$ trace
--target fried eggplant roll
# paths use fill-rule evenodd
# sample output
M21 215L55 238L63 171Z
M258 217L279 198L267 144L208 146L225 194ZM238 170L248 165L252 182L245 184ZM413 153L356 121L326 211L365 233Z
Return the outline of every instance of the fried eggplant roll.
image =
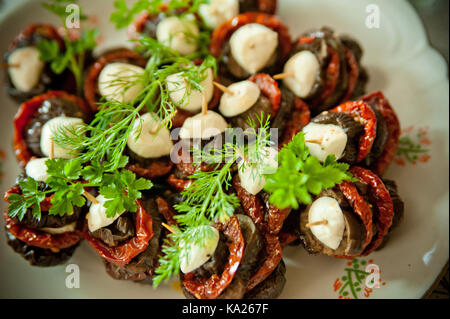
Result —
M376 92L362 97L355 101L348 101L328 111L324 111L312 119L302 130L305 135L306 143L312 155L316 156L320 161L324 161L327 156L332 154L340 161L352 164L356 164L367 167L380 175L384 173L395 155L397 149L400 131L400 124L395 112L381 92Z
M238 127L245 130L251 127L249 122L258 123L267 119L275 119L281 105L281 92L276 81L268 74L259 73L252 76L247 80L236 82L226 88L226 92L222 95L218 109L221 114L228 119L232 127Z
M337 257L343 257L366 256L380 247L393 224L394 215L397 226L403 215L403 203L398 194L395 184L390 184L389 189L378 176L369 170L358 166L354 166L349 170L359 181L354 183L347 181L333 188L321 192L300 214L300 237L306 250L312 254L324 254ZM395 200L391 199L391 193Z
M61 88L63 78L66 74L55 74L51 69L49 63L43 62L40 58L40 52L37 46L40 41L47 40L53 40L57 42L60 50L64 50L64 42L53 25L45 24L31 24L18 35L13 41L2 59L6 67L5 86L6 91L12 98L18 102L23 102L37 95L42 94L49 90Z
M23 216L18 216L10 217L6 211L4 215L5 221L5 230L7 238L7 243L15 252L19 254L33 266L39 266L44 267L60 265L66 262L72 256L82 237L82 222L86 211L85 207L74 207L73 213L69 215L59 215L49 214L49 211L52 206L51 201L52 196L48 195L41 203L41 216L38 220L34 215L30 207ZM8 197L14 194L24 196L18 186L13 186L5 195L5 199L8 203ZM38 186L41 190L45 190L47 186L40 177L38 180ZM29 175L25 173L18 177L18 181L23 180ZM39 177L34 175L33 178Z
M324 27L320 29L308 32L299 37L295 43L289 59L284 66L283 73L283 84L288 88L298 97L304 100L310 107L314 114L356 97L364 94L364 87L367 80L366 72L360 63L362 53L362 49L356 41L347 36L339 36L331 28Z
M221 82L227 85L237 81L245 79L257 73L263 73L274 74L279 73L287 58L292 48L291 38L287 27L277 18L269 14L252 12L248 12L238 15L219 26L212 35L210 46L210 51L215 57L219 59L219 75Z
M145 195L143 199L136 201L138 208L137 213L125 212L110 218L106 214L105 202L109 200L99 194L96 198L97 203L91 203L89 211L83 229L83 236L102 259L107 272L112 278L120 280L127 280L151 283L153 274L156 268L163 235L162 224L164 216L160 210L167 210L167 204L162 197L153 195Z
M187 262L180 275L183 292L187 298L208 299L231 299L254 298L274 298L279 295L285 283L283 263L272 277L267 278L267 284L261 284L258 289L249 291L248 286L252 281L252 273L261 263L260 256L265 250L263 236L250 217L242 214L236 214L226 223L217 225L217 243L215 248L208 259L198 267L194 258L189 262L195 265L191 268ZM195 254L196 257L202 254Z
M87 123L90 119L90 110L86 103L80 98L62 91L52 91L37 96L23 103L20 107L14 119L14 137L13 144L16 157L21 167L24 168L32 158L48 158L53 150L53 157L69 159L76 155L67 148L61 147L52 142L55 129L72 127L83 123Z

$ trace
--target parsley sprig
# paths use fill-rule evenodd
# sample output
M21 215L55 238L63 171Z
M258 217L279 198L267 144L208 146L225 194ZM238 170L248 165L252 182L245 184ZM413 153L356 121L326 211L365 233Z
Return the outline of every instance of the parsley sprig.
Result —
M302 204L310 204L312 201L312 195L317 195L323 190L331 188L345 180L354 180L352 176L348 171L349 165L345 163L338 163L333 155L329 155L323 164L314 156L311 155L308 148L305 144L304 132L301 132L294 136L290 143L279 152L278 157L279 166L275 173L265 176L266 182L264 188L270 195L269 202L282 209L289 207L296 209Z
M8 210L8 215L22 220L28 209L32 208L32 215L39 221L41 217L41 204L47 196L52 195L51 201L52 205L48 213L52 215L64 216L72 213L75 207L82 207L87 203L84 195L87 188L98 187L99 193L109 200L105 204L107 217L112 217L125 211L136 212L137 208L135 200L142 197L141 191L152 188L152 182L143 178L137 179L133 172L123 169L109 173L105 172L100 162L83 167L80 159L65 160L61 159L50 159L46 161L47 171L50 177L46 181L47 186L45 190L41 190L38 183L30 176L18 183L22 194L12 194L7 198L11 203ZM121 162L124 167L128 161L125 157Z
M77 1L71 0L54 0L42 3L42 6L59 17L64 28L64 49L60 48L59 43L55 40L44 39L36 44L41 54L40 57L42 61L50 63L51 70L57 74L61 74L64 70L69 69L74 75L76 84L77 94L81 96L83 88L83 73L85 62L87 52L93 50L97 45L96 40L98 33L98 29L89 29L83 30L79 36L75 39L70 38L70 33L72 30L67 27L66 23L70 13L70 9L66 11L66 6ZM86 20L86 16L80 12L80 20Z

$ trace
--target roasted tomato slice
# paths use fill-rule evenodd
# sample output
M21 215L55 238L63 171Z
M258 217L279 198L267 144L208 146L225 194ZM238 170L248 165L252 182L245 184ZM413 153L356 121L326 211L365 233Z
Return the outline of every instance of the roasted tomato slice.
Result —
M375 237L365 249L362 255L367 256L376 249L377 249L382 242L384 237L388 232L392 224L394 213L393 204L389 192L383 182L376 174L369 170L361 167L354 166L350 168L350 172L363 183L369 186L371 195L374 199L376 205L378 209L378 213L376 217L375 223L377 231Z
M133 238L115 247L111 247L104 243L100 240L91 236L88 229L87 222L85 222L83 233L83 236L100 256L120 267L122 267L129 263L131 260L142 252L148 247L149 243L153 236L153 221L150 215L143 207L140 201L137 199L138 210L136 213L136 225L135 223L136 234Z
M339 54L338 55L337 51L330 46L327 47L327 52L330 57L330 60L326 69L325 79L325 83L322 92L319 97L311 102L312 107L318 107L328 99L333 93L337 87L341 71L341 66Z
M266 256L263 264L258 270L255 274L253 274L249 281L247 292L251 290L257 286L270 276L276 268L282 259L282 248L279 241L278 236L267 233L264 234L265 242L265 250Z
M148 165L141 165L137 163L127 165L126 168L134 173L140 177L143 177L149 179L157 178L166 175L172 170L173 164L169 158L160 158L154 160Z
M301 129L305 126L310 122L311 116L310 110L308 106L304 101L297 97L295 97L294 102L294 107L290 117L287 121L281 144L280 143L280 148L289 143L296 134L301 131Z
M395 156L401 131L399 119L388 101L385 97L382 92L378 91L360 98L370 105L374 109L380 112L386 123L388 131L388 136L384 146L384 149L381 155L377 160L370 168L374 172L379 175L383 174L389 166Z
M142 67L146 67L147 60L135 52L128 49L118 49L106 53L99 58L89 69L85 77L84 87L84 91L85 97L92 111L96 112L98 108L97 103L100 97L98 91L98 78L102 70L107 64L115 62L125 62L132 64Z
M347 63L349 77L347 90L345 94L342 99L342 101L346 101L351 98L357 84L359 76L359 67L357 61L353 52L348 48L344 46L345 50L345 54Z
M14 119L14 135L13 144L16 157L22 167L24 167L32 157L32 155L26 143L24 136L25 129L27 125L32 118L37 109L42 106L42 103L46 100L52 98L60 98L75 102L85 114L90 114L91 111L83 99L67 93L63 91L49 91L49 92L35 97L21 104L21 105Z
M22 226L19 222L8 216L7 211L4 212L5 221L5 227L13 236L29 245L45 249L49 249L55 252L72 246L78 243L82 239L82 235L80 231L67 232L60 234L51 234L32 229ZM50 201L52 197L47 197L41 204L41 209L46 212L51 206ZM7 202L7 198L12 194L21 194L19 187L14 187L7 191L4 198Z
M216 57L220 57L222 50L224 44L236 30L244 25L252 23L256 23L264 25L267 27L272 29L278 33L279 38L280 54L281 54L280 59L284 61L290 54L292 47L292 43L288 28L284 25L282 23L279 19L272 15L264 13L248 12L236 16L220 26L213 32L210 45L211 53Z
M229 242L229 254L228 261L221 276L215 274L209 278L196 278L193 273L189 273L184 276L183 284L188 291L198 299L215 299L219 297L222 292L226 289L233 279L236 272L241 262L243 256L245 244L243 235L237 218L234 216L225 224L221 224L218 226L219 230L223 232Z
M260 74L256 74L250 77L248 80L254 82L259 88L264 96L268 98L272 105L272 111L271 118L273 119L277 113L280 108L281 98L281 92L278 86L278 84L270 75L261 73Z
M345 181L339 185L339 189L344 195L347 200L355 213L360 217L364 225L366 232L365 240L362 246L362 250L363 249L368 246L373 237L373 213L368 202L360 195L356 187L353 183L348 181Z
M359 145L359 149L357 158L357 162L362 161L370 152L376 136L376 116L372 108L364 101L359 100L357 101L347 101L333 109L330 110L330 112L341 112L352 115L359 118L363 121L364 127L364 134L360 138Z

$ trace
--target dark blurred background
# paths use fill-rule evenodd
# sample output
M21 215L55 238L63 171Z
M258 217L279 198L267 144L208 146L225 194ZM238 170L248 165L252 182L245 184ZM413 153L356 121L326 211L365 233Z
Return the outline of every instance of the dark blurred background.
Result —
M424 25L428 35L431 45L443 55L448 63L449 59L449 0L408 0L416 9Z

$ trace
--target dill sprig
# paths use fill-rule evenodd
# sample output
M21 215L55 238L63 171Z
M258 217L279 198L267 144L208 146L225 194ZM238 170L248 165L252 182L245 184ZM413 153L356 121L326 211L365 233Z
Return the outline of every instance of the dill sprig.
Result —
M212 235L205 226L227 221L233 215L236 208L241 204L235 192L231 192L232 172L232 166L241 161L243 156L247 160L252 158L253 162L248 165L264 166L262 149L273 144L270 139L270 123L268 118L264 121L262 115L258 122L248 121L251 128L246 131L249 142L246 146L234 140L225 142L220 150L216 148L207 151L196 148L192 148L193 157L216 167L209 172L197 171L189 177L193 180L191 185L180 194L185 198L182 203L175 205L175 209L180 213L175 217L180 227L173 233L169 234L162 249L163 254L159 260L160 266L155 270L156 276L153 282L156 288L162 281L168 281L171 277L179 272L180 262L180 256L189 252L180 246L180 242L184 243L183 247L197 245L204 247ZM238 169L246 169L244 165L240 164ZM189 258L188 254L183 258ZM229 134L235 135L230 131Z
M91 123L78 126L59 129L54 139L60 147L70 146L74 154L80 153L79 157L85 162L107 160L104 164L108 171L112 171L117 169L122 155L126 147L128 138L136 121L139 121L137 139L139 136L141 127L140 114L144 111L156 113L164 125L170 128L172 118L176 111L176 107L170 98L166 80L169 75L178 74L188 82L188 88L182 102L189 97L191 90L203 90L200 84L207 76L207 69L211 68L216 71L216 60L211 56L206 57L199 66L189 57L182 57L176 52L159 43L155 40L145 36L140 39L139 52L149 58L143 73L134 76L119 77L116 82L112 82L113 87L119 83L124 86L124 90L138 83L142 84L142 89L132 101L128 103L115 100L107 101L103 100L98 103L99 109Z

